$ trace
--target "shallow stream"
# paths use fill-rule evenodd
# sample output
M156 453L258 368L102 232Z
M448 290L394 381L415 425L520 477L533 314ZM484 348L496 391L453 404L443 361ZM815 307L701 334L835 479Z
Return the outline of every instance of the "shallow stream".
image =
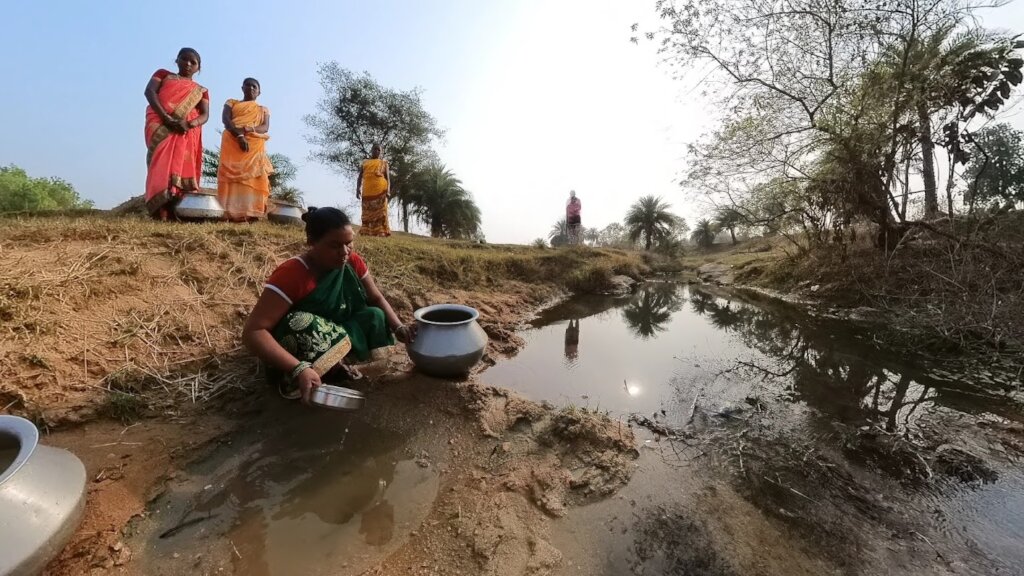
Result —
M521 334L527 345L514 357L487 369L480 379L565 410L597 411L633 424L642 447L631 482L612 498L574 509L554 523L552 542L562 553L564 574L734 574L739 565L758 573L1019 573L1024 565L1024 477L1020 469L1024 421L1018 376L995 364L976 365L887 350L876 338L878 328L816 315L763 296L671 283L650 283L631 296L575 298L544 312ZM154 506L143 563L149 573L177 573L184 555L218 554L240 574L359 574L404 544L429 514L442 480L434 463L448 460L446 436L398 426L377 427L361 420L290 406L238 433L174 482ZM195 546L209 536L219 539L220 546Z

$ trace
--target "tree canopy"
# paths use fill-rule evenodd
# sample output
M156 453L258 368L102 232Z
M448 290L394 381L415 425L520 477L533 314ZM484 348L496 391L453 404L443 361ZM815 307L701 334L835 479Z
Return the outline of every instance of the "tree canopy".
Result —
M320 149L314 154L320 160L344 173L356 174L363 160L369 157L373 144L380 143L389 155L407 155L415 150L429 149L435 139L443 136L443 131L422 105L420 89L396 90L381 85L367 72L357 74L340 66L336 61L320 64L319 71L323 95L317 105L318 113L305 116L304 121L315 133L308 139Z
M1022 80L1020 51L1024 42L978 28L975 12L982 3L972 0L853 0L849 1L793 0L784 5L758 0L659 0L656 5L664 26L646 36L660 41L662 54L672 66L703 71L705 92L718 104L720 127L693 146L685 185L698 194L710 196L714 204L734 208L750 223L788 233L795 228L812 240L842 240L858 217L877 224L879 247L896 243L914 215L908 209L911 175L924 180L924 218L933 218L937 212L937 186L933 161L935 126L945 126L948 134L943 142L952 163L965 163L971 121L999 110ZM946 189L950 208L956 180L947 176ZM765 192L771 192L775 200L765 203Z
M88 209L94 206L93 202L81 198L71 184L59 178L30 177L25 170L13 165L0 168L0 212L37 211L80 209Z
M974 136L974 140L980 153L973 156L967 166L966 177L969 182L968 198L971 203L978 202L982 203L993 202L1016 206L1024 203L1024 133L1006 124L997 124L978 131Z
M445 135L433 116L422 106L421 89L398 90L384 86L368 73L357 74L340 66L336 61L321 64L319 71L323 94L317 105L317 113L305 116L304 120L314 133L307 139L318 148L313 156L343 174L353 176L357 174L363 160L369 157L373 144L380 143L391 168L391 193L400 203L404 228L408 231L411 198L407 192L414 175L440 160L431 147Z

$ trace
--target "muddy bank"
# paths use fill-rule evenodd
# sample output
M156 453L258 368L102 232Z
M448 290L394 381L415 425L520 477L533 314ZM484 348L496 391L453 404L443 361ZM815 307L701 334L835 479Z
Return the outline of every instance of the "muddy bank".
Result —
M443 382L411 373L377 377L367 384L367 408L353 415L320 411L268 397L258 400L239 431L221 437L205 456L189 464L164 484L162 493L126 528L122 546L134 552L125 572L137 574L221 573L252 574L300 573L307 574L552 574L563 566L562 553L550 543L550 523L574 506L603 499L629 481L637 455L630 427L595 414L545 407L504 391L472 383Z
M1019 471L1024 410L1016 372L996 363L980 364L970 357L937 358L881 344L873 324L852 323L758 295L705 286L650 283L629 299L581 299L547 310L523 336L527 347L485 374L491 381L551 401L601 407L642 427L640 465L629 484L609 499L573 511L555 529L553 543L585 574L882 574L1011 573L1024 559L1018 542L1024 540L1024 479Z
M0 382L0 412L30 417L44 432L44 442L69 448L83 459L91 476L86 521L73 543L50 569L53 574L99 573L128 564L134 549L124 543L123 524L143 511L153 492L207 449L216 450L215 440L245 426L266 396L256 362L239 347L238 336L245 317L273 266L303 249L302 229L259 224L253 226L165 224L139 219L92 215L79 218L6 218L0 228L0 248L7 264L0 276ZM637 255L613 250L552 250L435 240L399 234L389 239L358 239L358 248L398 313L408 319L415 308L441 302L458 302L477 307L490 341L481 369L520 348L517 327L538 307L573 290L599 289L618 273L638 278L646 268ZM379 361L377 373L404 374L406 357L398 347ZM564 504L549 488L539 493L553 510ZM425 403L422 412L439 422L450 417ZM492 434L503 434L499 420L486 425ZM532 490L532 481L523 480L523 495Z

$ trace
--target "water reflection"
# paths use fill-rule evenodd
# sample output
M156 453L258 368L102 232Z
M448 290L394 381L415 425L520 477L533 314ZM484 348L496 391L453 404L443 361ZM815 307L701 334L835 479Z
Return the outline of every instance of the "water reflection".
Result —
M579 345L580 325L580 321L577 319L570 320L566 328L564 342L564 354L567 367L575 367L579 353L578 349Z
M522 335L528 344L518 355L487 370L487 382L515 389L534 399L609 410L616 418L639 413L655 429L679 431L676 441L647 443L641 453L655 455L644 464L656 470L670 461L686 467L710 461L728 466L739 495L759 509L795 528L797 533L845 560L861 558L867 541L857 535L886 532L892 513L916 521L919 532L945 550L966 540L986 554L1016 562L1020 558L1021 508L1019 473L1009 473L986 447L984 421L998 422L994 415L1020 422L1023 409L1009 388L970 385L972 368L952 359L946 363L880 345L879 328L810 314L803 309L750 293L652 283L627 300L581 299L548 314ZM627 557L636 563L625 567L619 560L607 573L706 573L714 558L692 553L700 531L685 522L664 522L670 515L659 511L653 523L637 522L633 533L648 532ZM934 479L934 486L953 477L975 484L968 496L948 501L946 493L913 494L901 490L923 478ZM573 369L564 366L562 347L579 317L588 320L588 345L577 349ZM985 366L980 372L995 381L997 368ZM684 534L681 544L663 537ZM669 493L664 482L651 490ZM997 483L980 485L987 478L999 478Z
M622 318L638 338L645 339L651 338L666 331L673 314L681 310L684 303L684 297L676 284L660 283L647 285L641 288L637 297L628 303L622 310Z
M690 292L691 309L719 329L734 334L748 347L760 353L751 359L736 360L732 369L755 374L765 381L772 381L791 391L793 399L802 401L841 421L853 424L875 423L889 432L904 432L911 429L923 410L939 400L962 411L976 412L980 409L1003 412L1007 399L1002 396L967 395L953 383L937 380L931 376L926 364L888 351L864 339L862 331L834 320L816 318L775 302L771 308L752 304L747 297L740 301L736 295L693 288Z
M280 423L275 429L264 431L244 454L233 455L227 450L204 461L203 466L215 465L211 470L196 470L187 482L169 491L157 508L168 511L160 532L172 535L149 542L156 557L165 558L184 547L198 547L231 541L235 573L253 575L362 573L373 561L404 543L406 531L425 517L438 489L437 471L422 467L408 456L404 447L408 439L396 433L355 420L348 431L336 413L307 413ZM203 527L174 532L173 527L187 524L201 518ZM219 541L202 538L203 531L219 536Z

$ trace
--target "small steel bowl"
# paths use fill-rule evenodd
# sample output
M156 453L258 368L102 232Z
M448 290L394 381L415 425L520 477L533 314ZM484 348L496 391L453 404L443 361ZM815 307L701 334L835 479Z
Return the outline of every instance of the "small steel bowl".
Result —
M361 408L365 401L364 395L358 391L352 389L331 385L322 384L314 389L310 398L311 403L333 410L353 411Z

